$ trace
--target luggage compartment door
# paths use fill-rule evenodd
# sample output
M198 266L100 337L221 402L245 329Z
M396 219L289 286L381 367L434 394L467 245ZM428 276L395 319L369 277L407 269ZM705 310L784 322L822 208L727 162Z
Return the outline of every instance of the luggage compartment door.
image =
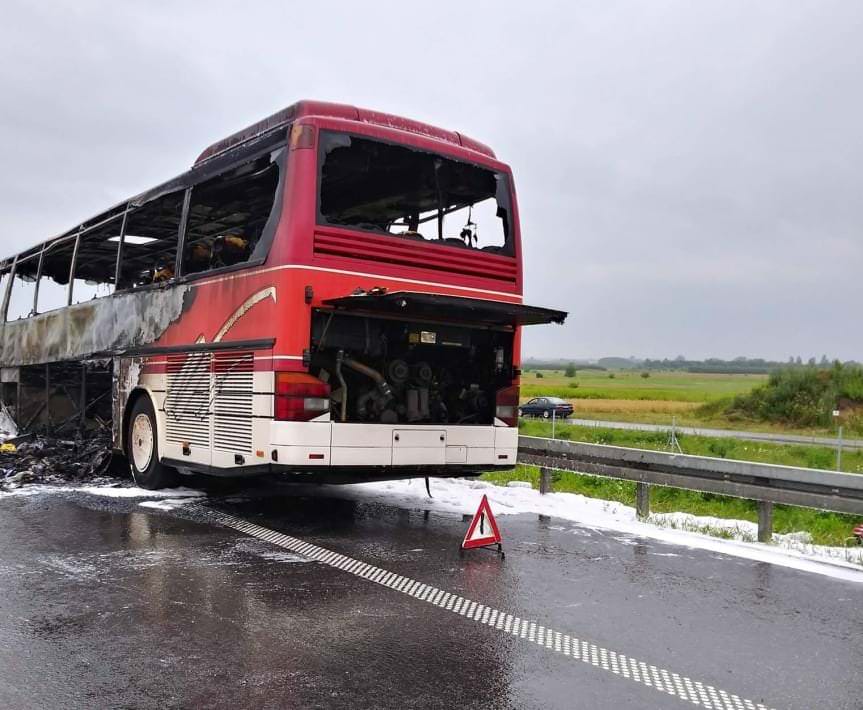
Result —
M395 429L392 435L392 462L393 466L406 465L446 465L446 430L406 429Z

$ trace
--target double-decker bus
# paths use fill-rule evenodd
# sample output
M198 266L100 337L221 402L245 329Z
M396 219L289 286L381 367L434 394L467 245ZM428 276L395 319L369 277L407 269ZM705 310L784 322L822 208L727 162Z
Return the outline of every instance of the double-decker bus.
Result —
M320 481L348 482L391 478L470 475L516 463L521 326L564 321L564 312L523 305L519 222L511 171L488 147L464 135L393 115L332 103L301 101L205 149L190 170L0 263L0 395L20 428L109 427L115 450L126 455L136 483L150 489L174 484L179 472L236 476L280 471Z

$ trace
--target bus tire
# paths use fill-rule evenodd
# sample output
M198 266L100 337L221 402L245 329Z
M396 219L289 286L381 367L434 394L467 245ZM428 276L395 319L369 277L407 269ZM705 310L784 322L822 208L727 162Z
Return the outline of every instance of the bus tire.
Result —
M128 422L127 439L127 454L133 479L139 487L152 490L176 486L176 472L159 462L157 428L155 413L150 397L144 394L135 400Z

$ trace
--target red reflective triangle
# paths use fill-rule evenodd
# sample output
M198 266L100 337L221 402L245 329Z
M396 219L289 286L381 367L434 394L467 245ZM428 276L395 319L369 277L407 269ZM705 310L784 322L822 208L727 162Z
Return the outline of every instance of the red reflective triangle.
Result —
M503 542L486 495L483 496L477 511L471 522L462 544L462 548L466 549L485 546L490 544Z

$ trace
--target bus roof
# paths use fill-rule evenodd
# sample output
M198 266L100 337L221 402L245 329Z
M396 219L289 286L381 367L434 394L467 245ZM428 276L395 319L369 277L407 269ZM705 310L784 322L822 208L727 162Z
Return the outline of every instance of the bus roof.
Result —
M311 116L328 117L373 124L428 137L457 145L492 158L496 157L492 149L480 142L470 138L461 133L440 128L421 122L391 114L359 108L351 105L309 100L301 100L284 109L233 134L207 147L195 161L196 166L230 149L275 130L279 129L300 118Z

